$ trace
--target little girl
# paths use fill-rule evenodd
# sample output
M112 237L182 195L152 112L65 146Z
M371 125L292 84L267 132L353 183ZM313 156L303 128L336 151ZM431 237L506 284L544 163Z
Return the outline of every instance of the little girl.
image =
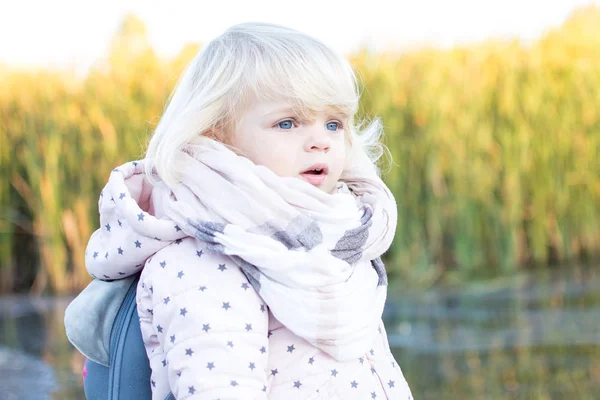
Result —
M412 399L410 389L390 350L381 316L386 298L387 278L380 256L390 247L396 227L396 203L367 153L380 135L380 127L375 123L359 136L353 123L359 98L355 76L348 62L318 41L294 30L270 24L247 23L234 26L204 47L187 68L174 91L142 161L127 163L114 170L99 199L101 226L92 236L87 248L86 265L93 278L118 279L142 271L137 290L137 306L144 343L151 365L153 399L164 399L171 393L178 399Z

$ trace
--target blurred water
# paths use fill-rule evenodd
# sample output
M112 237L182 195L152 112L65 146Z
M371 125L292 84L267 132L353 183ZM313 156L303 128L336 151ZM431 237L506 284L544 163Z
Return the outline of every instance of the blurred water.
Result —
M390 344L397 359L400 363L417 399L600 399L600 271L596 268L567 268L550 271L541 271L490 283L474 284L454 289L439 289L418 293L399 293L393 290L384 313Z
M83 358L66 339L63 322L64 311L71 298L34 298L22 295L21 296L0 297L0 400L77 399L84 399L81 372Z
M600 399L600 271L596 268L569 268L528 274L490 283L464 285L459 288L440 288L423 292L405 291L392 282L384 316L391 346L417 399L569 399ZM63 324L64 310L70 298L29 298L25 296L0 297L0 399L82 399L81 370L83 357L66 341Z

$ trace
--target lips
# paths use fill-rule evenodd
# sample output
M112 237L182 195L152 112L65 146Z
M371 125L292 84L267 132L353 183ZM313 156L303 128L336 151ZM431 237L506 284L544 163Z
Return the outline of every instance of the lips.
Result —
M311 166L302 172L300 173L303 174L308 173L317 174L316 171L321 171L321 174L326 175L328 172L328 168L327 164L322 163L318 163Z
M300 173L301 177L310 183L316 186L321 185L324 181L327 175L328 171L328 166L323 163L319 163L311 166L302 172Z

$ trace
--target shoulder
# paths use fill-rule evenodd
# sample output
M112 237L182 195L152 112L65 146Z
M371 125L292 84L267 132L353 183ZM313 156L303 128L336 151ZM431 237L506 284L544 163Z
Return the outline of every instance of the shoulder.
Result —
M163 296L191 290L197 290L202 286L207 284L216 285L224 290L236 286L248 286L248 281L242 271L228 256L208 250L205 243L196 239L189 237L174 242L160 250L147 260L140 278L140 283L147 287L152 287L154 293Z

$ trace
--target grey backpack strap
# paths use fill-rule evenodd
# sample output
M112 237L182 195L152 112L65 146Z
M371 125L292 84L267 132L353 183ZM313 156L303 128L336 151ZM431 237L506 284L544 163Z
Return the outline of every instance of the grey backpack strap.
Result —
M109 366L109 348L111 333L115 318L130 287L137 284L138 274L130 277L113 281L103 281L95 279L70 303L65 312L64 320L67 337L74 347L90 360L105 366Z

